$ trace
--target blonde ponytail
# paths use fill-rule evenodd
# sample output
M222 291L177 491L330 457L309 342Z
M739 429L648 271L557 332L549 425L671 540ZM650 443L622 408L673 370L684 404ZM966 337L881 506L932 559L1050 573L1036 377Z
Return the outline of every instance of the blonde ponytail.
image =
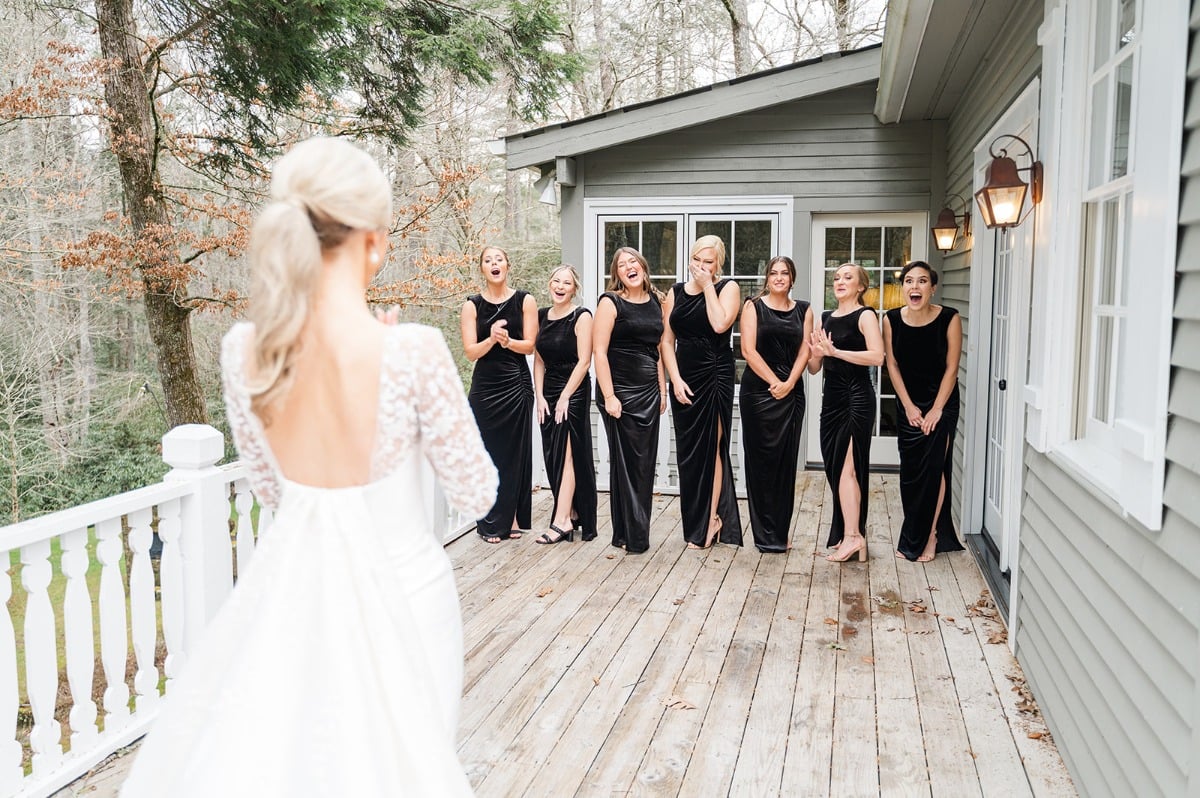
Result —
M268 425L270 407L285 396L293 379L292 369L298 352L298 341L308 319L311 302L323 268L323 253L338 248L354 230L387 230L391 221L391 192L389 183L372 157L343 139L315 138L296 145L275 167L271 187L272 200L263 208L251 231L249 256L253 274L251 302L248 315L255 327L251 373L246 375L253 411Z

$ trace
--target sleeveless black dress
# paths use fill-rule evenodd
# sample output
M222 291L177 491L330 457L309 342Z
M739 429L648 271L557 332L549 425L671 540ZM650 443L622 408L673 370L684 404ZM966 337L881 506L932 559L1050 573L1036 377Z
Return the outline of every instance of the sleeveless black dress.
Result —
M520 529L530 529L531 522L533 385L526 356L499 346L494 346L476 361L468 398L485 446L499 473L499 485L496 502L483 519L478 519L477 532L482 537L509 538L514 516ZM468 299L475 305L477 341L488 339L492 324L499 319L507 320L507 329L511 339L523 339L523 303L527 293L518 289L510 298L496 305L475 294Z
M820 422L820 444L828 482L833 495L833 516L827 546L836 546L845 535L843 509L840 504L838 487L848 451L852 453L860 494L859 521L860 531L865 529L868 505L869 452L876 416L876 396L869 366L851 364L839 358L826 357L823 362L824 381ZM865 313L875 314L871 308L863 307L841 317L834 316L832 311L824 311L821 324L837 349L851 351L866 351L866 340L858 327L860 314Z
M681 403L670 394L679 474L681 518L684 537L690 544L705 546L709 528L716 457L721 457L723 475L717 505L717 513L722 522L720 542L741 546L742 538L730 453L730 439L735 373L731 342L732 328L717 334L708 320L704 293L689 295L681 281L672 287L674 305L669 320L676 339L676 359L681 378L692 391L691 406ZM724 279L714 285L718 294L732 280Z
M597 501L589 399L590 377L586 376L570 398L567 419L562 423L555 423L554 410L571 375L578 363L576 325L580 317L591 314L586 308L577 308L560 319L549 319L549 307L539 310L539 323L536 349L544 364L543 395L550 408L550 413L540 425L544 458L555 500L550 519L556 518L567 449L570 444L575 482L573 508L578 517L584 541L596 538Z
M660 424L659 408L661 400L658 379L659 345L663 331L661 304L655 296L643 303L632 303L611 292L602 295L601 301L607 299L615 305L617 313L607 353L614 393L622 405L621 418L613 418L606 412L599 382L596 387L596 397L609 445L610 471L610 509L613 531L613 546L624 547L628 553L644 553L649 547L649 530Z
M953 447L960 408L959 389L956 383L943 409L941 418L929 435L910 425L901 403L897 398L898 444L900 459L900 488L904 517L897 549L908 559L915 561L924 550L936 511L938 516L936 552L963 550L952 521L951 496ZM913 403L924 413L933 406L945 372L948 347L948 328L957 310L943 306L939 314L928 324L914 328L903 321L900 307L888 312L893 353L905 387ZM943 480L946 488L939 512L938 496Z
M791 519L794 508L798 453L806 404L804 384L800 379L788 396L779 401L770 394L768 383L747 366L743 374L739 398L745 474L751 525L756 547L763 552L783 552L787 550ZM810 303L797 300L791 310L777 311L760 298L753 301L757 324L755 348L778 379L785 382L788 378L804 340L804 321Z

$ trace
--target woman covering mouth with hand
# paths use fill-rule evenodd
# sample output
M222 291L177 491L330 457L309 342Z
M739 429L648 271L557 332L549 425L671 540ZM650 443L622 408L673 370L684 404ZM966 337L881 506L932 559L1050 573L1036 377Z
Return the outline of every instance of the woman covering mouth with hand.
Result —
M659 296L649 281L648 263L638 250L623 246L616 251L611 262L608 289L598 300L593 333L593 351L597 388L596 401L601 413L610 449L610 502L614 545L634 554L649 549L649 528L661 415L666 409L665 379L660 354L664 324Z
M466 355L475 365L468 398L486 448L501 477L495 505L478 523L477 532L486 542L495 544L507 539L516 539L531 525L532 449L531 421L534 401L533 388L526 356L533 353L537 326L537 303L529 293L511 288L508 283L510 264L506 253L498 247L488 246L480 254L480 270L484 280L484 288L464 303L460 316L462 340Z
M554 504L548 531L535 540L542 545L571 540L577 528L585 541L595 539L597 503L589 406L590 382L588 373L592 354L592 313L575 304L580 286L579 276L573 267L565 264L552 271L549 282L551 306L539 310L534 369L536 413L540 424L544 458L554 497Z
M924 261L912 261L902 269L900 279L906 304L884 314L883 331L887 366L896 393L900 466L900 489L904 515L896 557L918 562L932 562L937 552L962 550L951 519L950 483L954 440L959 411L957 375L962 347L962 324L955 308L931 304L939 275Z

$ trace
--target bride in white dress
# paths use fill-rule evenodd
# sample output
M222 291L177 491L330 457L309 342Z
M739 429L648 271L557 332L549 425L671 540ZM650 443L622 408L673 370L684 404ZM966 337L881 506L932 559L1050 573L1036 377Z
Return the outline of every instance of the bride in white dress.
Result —
M222 368L230 426L258 500L275 511L273 524L262 535L254 558L173 685L121 791L125 798L265 796L448 796L472 794L454 750L462 678L461 617L449 558L434 535L422 488L421 461L429 460L452 503L469 517L480 517L494 502L498 477L480 439L447 346L437 330L416 325L384 325L371 316L363 292L385 256L391 216L390 185L372 158L342 139L312 139L297 146L275 166L270 200L255 223L249 251L254 277L250 322L236 325L223 341Z

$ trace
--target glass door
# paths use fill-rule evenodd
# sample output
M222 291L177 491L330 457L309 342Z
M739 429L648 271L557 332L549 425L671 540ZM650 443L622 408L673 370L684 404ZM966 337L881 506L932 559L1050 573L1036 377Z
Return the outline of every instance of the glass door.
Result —
M834 273L841 264L849 262L861 265L869 274L870 286L864 296L864 303L874 308L881 321L883 312L904 304L898 275L905 262L925 259L927 216L923 213L899 214L814 215L811 290L814 318L818 323L824 310L836 308L832 287ZM894 392L886 367L875 367L870 370L876 390L877 411L875 431L871 447L871 466L898 466L896 401ZM810 381L807 425L808 429L806 458L811 463L822 463L819 441L821 374Z
M684 228L682 215L640 215L636 216L599 216L603 257L597 265L599 287L596 298L607 289L612 258L619 248L628 246L638 250L646 259L649 266L651 283L660 291L665 293L673 284L681 279L686 258L681 232Z

